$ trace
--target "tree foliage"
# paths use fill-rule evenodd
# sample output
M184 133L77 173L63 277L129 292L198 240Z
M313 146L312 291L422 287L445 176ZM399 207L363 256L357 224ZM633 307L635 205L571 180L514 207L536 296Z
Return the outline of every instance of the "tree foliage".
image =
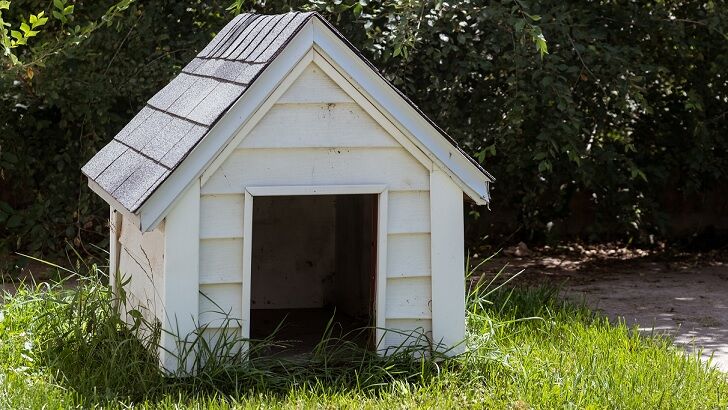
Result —
M402 90L497 177L491 213L481 212L482 218L514 217L525 235L543 238L552 227L563 228L578 202L586 205L595 215L584 234L592 239L633 238L666 232L670 222L663 211L666 191L688 196L718 188L728 173L728 72L728 11L713 1L621 1L582 2L497 0L419 1L415 0L353 1L225 1L138 1L115 13L109 24L98 24L79 44L29 41L19 60L33 62L32 71L12 69L0 76L0 231L5 249L56 250L65 242L97 242L104 230L105 206L87 189L78 169L103 144L214 35L233 14L240 11L283 12L293 9L320 10ZM75 2L71 24L100 21L118 2ZM8 21L21 22L31 12L39 19L58 9L55 5L30 0L11 4L26 11L2 15ZM69 38L68 25L56 17L40 28L50 38Z

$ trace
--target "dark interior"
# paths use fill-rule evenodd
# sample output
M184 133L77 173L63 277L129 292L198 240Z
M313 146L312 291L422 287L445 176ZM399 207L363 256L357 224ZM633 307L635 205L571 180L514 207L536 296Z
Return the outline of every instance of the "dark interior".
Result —
M295 354L308 352L320 342L330 321L330 337L356 342L363 347L371 347L374 342L374 307L376 260L376 235L377 195L316 195L312 196L284 196L256 197L254 201L253 222L251 289L251 339L258 340L266 338L275 333L272 338L289 346L281 352Z

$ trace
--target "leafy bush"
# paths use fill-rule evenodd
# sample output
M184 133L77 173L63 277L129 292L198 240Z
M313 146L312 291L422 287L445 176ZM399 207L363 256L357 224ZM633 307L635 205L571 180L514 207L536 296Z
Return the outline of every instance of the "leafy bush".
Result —
M427 113L499 179L494 188L491 220L511 220L528 238L543 239L549 234L568 233L570 220L576 212L587 212L587 222L574 233L594 240L643 238L647 234L664 235L672 223L665 207L678 200L718 190L728 171L728 87L724 67L728 66L727 9L712 1L584 2L498 0L491 2L465 0L441 1L237 1L230 11L280 12L304 8L321 11L393 81ZM46 40L31 38L24 62L43 55L43 62L0 74L0 241L5 250L59 251L67 243L103 243L106 208L86 187L78 168L97 150L206 43L231 16L219 2L160 1L132 3L110 26L101 27L79 46L67 47L45 56ZM73 16L76 22L96 19L113 1L77 6ZM64 36L63 25L54 20L41 28L41 34ZM11 9L5 19L14 24L28 15ZM46 3L28 1L30 11L38 13Z

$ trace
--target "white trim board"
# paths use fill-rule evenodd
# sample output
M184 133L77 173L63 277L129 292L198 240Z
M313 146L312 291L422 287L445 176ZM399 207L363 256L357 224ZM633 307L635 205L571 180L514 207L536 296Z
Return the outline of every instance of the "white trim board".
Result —
M387 185L323 185L319 186L252 186L246 187L246 191L255 196L285 196L308 195L329 195L352 194L379 194L387 189Z
M242 310L241 331L243 339L250 339L250 324L252 265L253 217L253 201L256 196L283 196L316 195L367 194L376 194L378 198L376 267L377 265L376 280L375 316L377 348L384 343L386 328L386 294L387 272L387 230L388 190L386 185L322 185L320 186L268 186L248 187L245 191L244 208L243 261L242 296Z
M172 204L193 181L199 178L202 185L251 129L263 116L310 62L314 61L382 125L396 139L430 171L435 163L440 168L477 204L484 205L489 201L489 184L493 181L454 146L420 113L358 55L320 18L316 17L309 20L288 44L214 126L179 166L139 209L137 213L141 230L148 231L154 228L164 217ZM102 195L108 202L109 195Z

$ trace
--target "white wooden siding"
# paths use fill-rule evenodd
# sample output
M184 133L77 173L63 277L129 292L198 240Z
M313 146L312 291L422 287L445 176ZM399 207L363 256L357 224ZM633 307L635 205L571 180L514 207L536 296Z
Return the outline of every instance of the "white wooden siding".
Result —
M234 357L239 354L240 350L244 347L244 343L241 339L241 331L239 327L233 326L228 326L223 328L208 327L203 330L201 336L203 340L198 342L198 352L204 352L205 355L215 355L217 359L222 359ZM203 361L210 358L203 355L201 358ZM202 341L207 345L202 347Z
M118 269L121 276L120 281L131 280L126 286L127 302L126 310L137 309L143 313L146 319L153 323L155 319L161 322L164 316L164 244L165 240L163 226L158 227L151 232L142 233L135 224L124 217L121 221L121 230L118 243L119 249Z
M243 234L243 222L244 196L241 194L233 194L231 195L202 195L201 200L200 235L201 239L216 238L242 238Z
M253 150L243 149L235 150L202 188L202 194L229 194L242 192L246 186L285 185L342 185L387 183L391 190L429 190L429 172L402 148L342 148L260 149Z
M365 112L355 104L297 104L275 105L252 132L240 144L239 148L264 148L275 147L280 148L303 147L395 147L399 144ZM302 127L301 123L312 120L317 121L312 124Z
M397 278L427 276L431 275L430 252L430 233L415 233L413 234L400 234L394 235L390 234L388 238L388 254L387 275L391 278Z
M430 196L429 191L391 191L389 195L388 233L392 234L405 233L430 233Z
M396 326L399 330L410 331L422 328L431 335L431 303L432 299L430 233L430 169L408 151L366 111L356 104L352 98L315 66L309 66L248 134L244 136L228 156L221 160L221 165L203 178L202 195L203 221L210 221L211 227L201 227L201 289L219 293L216 302L227 311L241 311L240 300L246 297L246 290L236 293L232 292L243 258L239 239L253 229L245 224L241 209L249 205L241 198L249 187L261 186L328 185L358 185L369 184L386 186L389 196L381 216L387 223L387 233L381 240L384 245L381 254L386 255L387 277L378 292L386 304L379 326ZM384 337L386 345L400 345L407 336L390 334ZM203 320L220 320L208 314L203 314L203 309L213 312L201 296L200 310ZM219 292L209 286L219 281L231 281L219 286ZM239 314L245 320L245 311Z
M386 319L386 325L387 331L384 338L385 346L389 346L393 348L406 347L416 343L418 344L425 345L431 341L432 335L432 321L429 319Z
M353 102L352 98L347 94L329 77L315 64L309 64L295 81L278 100L277 103L334 103Z
M231 327L239 326L239 322L242 316L242 288L240 283L235 284L208 284L200 285L199 308L199 320L201 326L207 326L212 328Z
M243 242L243 238L226 238L222 239L202 239L200 242L200 270L199 279L201 284L242 282L243 268L243 260L242 256Z
M386 297L386 319L430 319L432 315L431 305L432 303L431 294L432 296L431 281L429 277L418 277L414 278L391 278L387 280Z
M291 148L316 147L399 147L398 143L362 109L358 105L351 103L343 104L276 104L251 132L240 144L238 148ZM313 123L304 125L308 120Z

